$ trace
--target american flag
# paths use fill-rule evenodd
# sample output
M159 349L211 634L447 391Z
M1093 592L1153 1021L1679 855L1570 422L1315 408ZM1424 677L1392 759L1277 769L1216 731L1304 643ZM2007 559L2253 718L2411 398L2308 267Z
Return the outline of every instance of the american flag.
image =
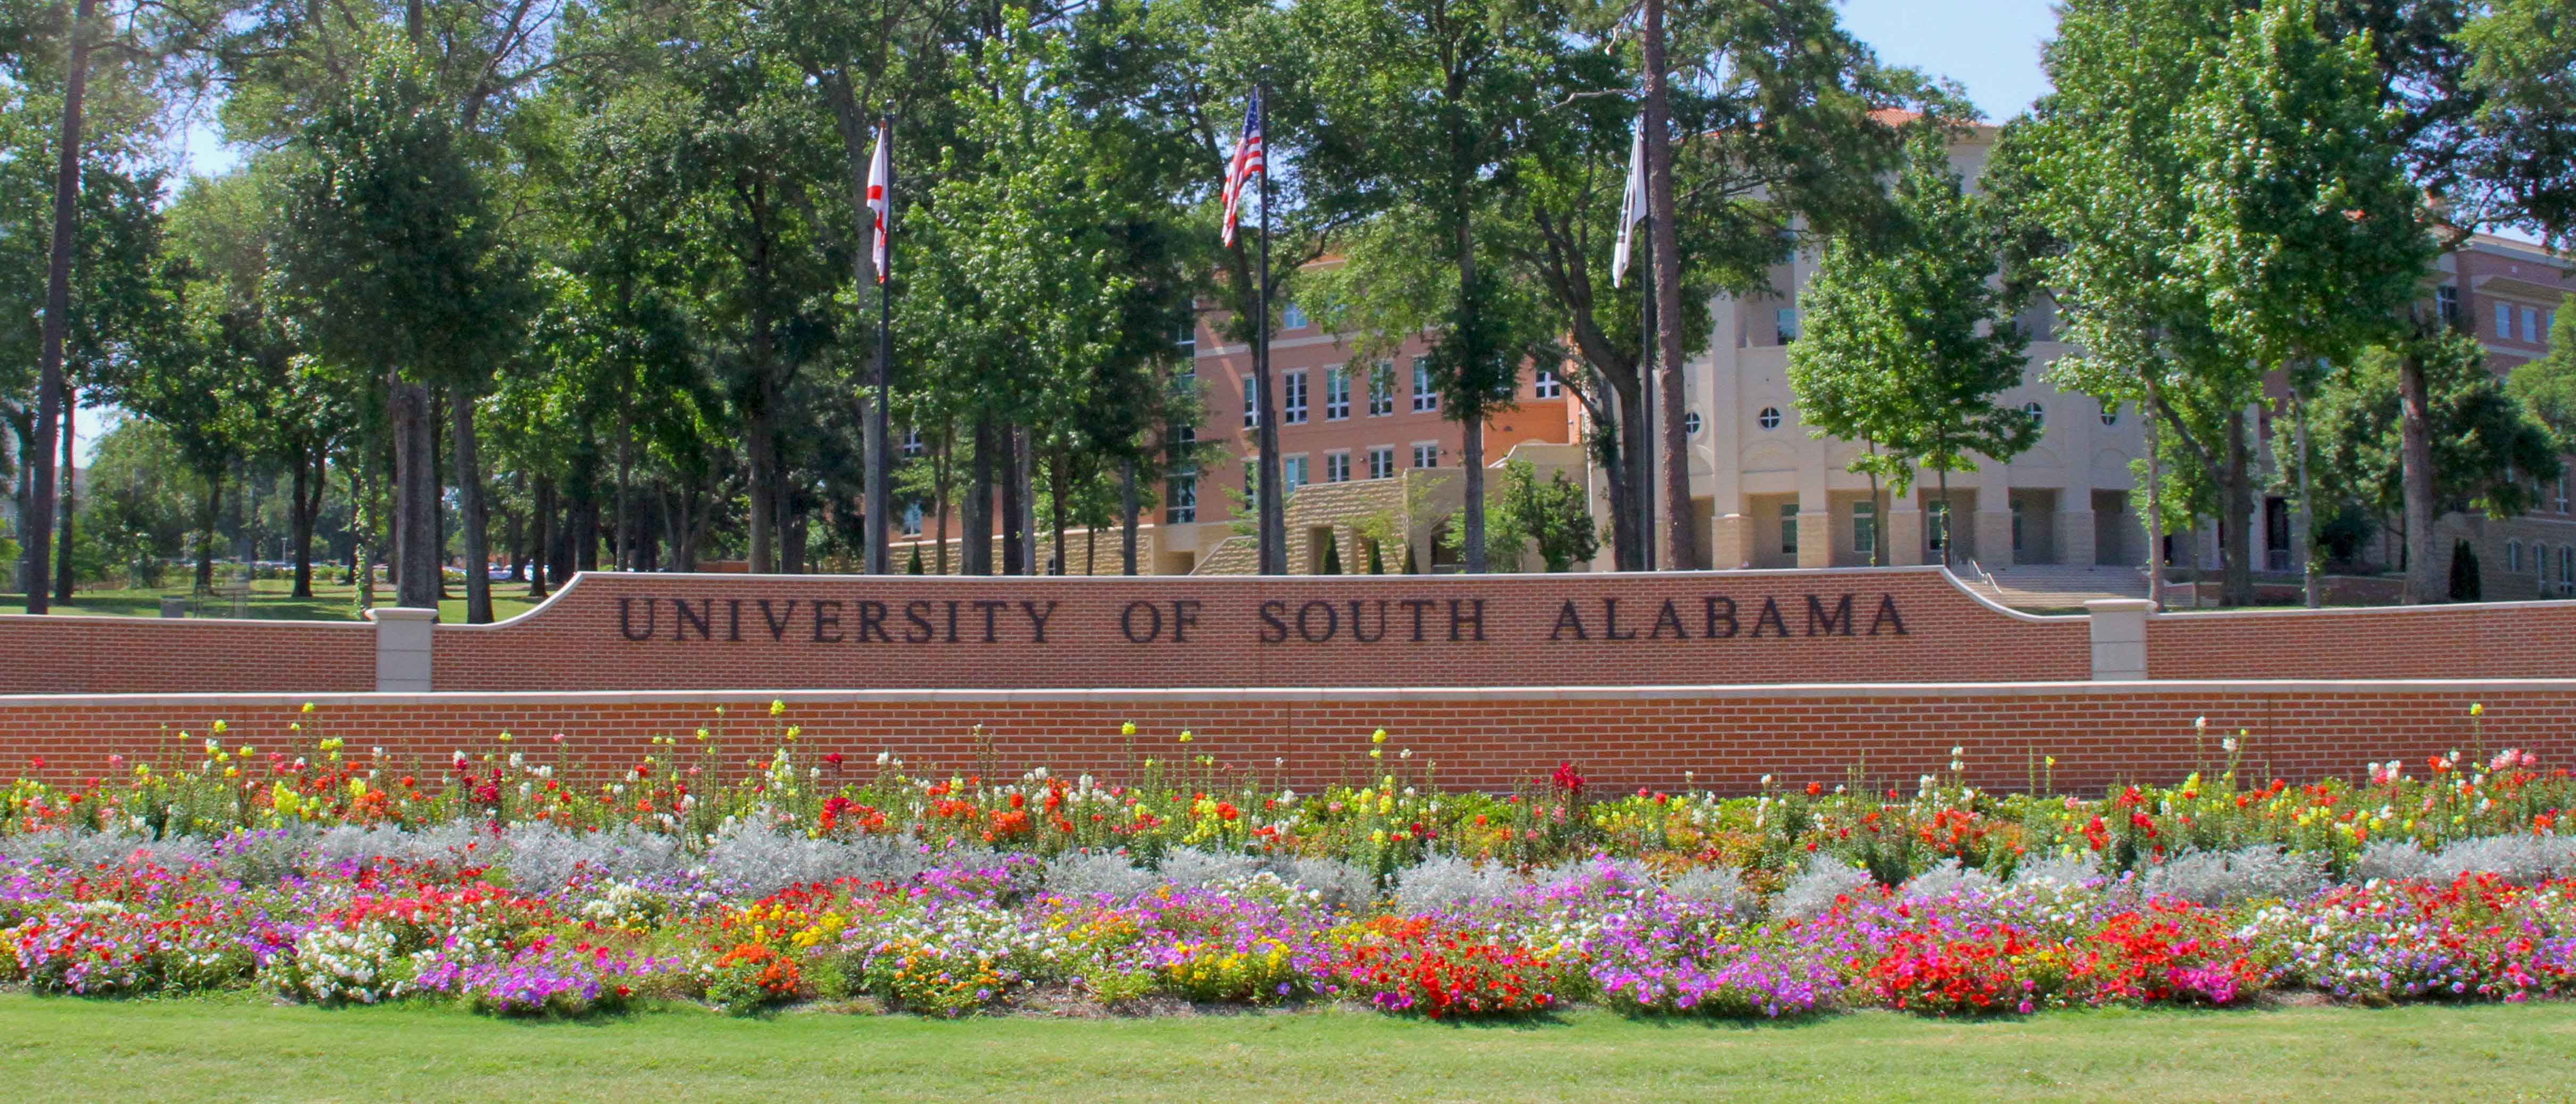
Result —
M887 192L890 173L890 155L887 130L881 126L873 156L866 194L866 204L873 215L873 261L877 282L884 284L887 279L888 253L887 222L890 207Z
M1229 169L1225 185L1222 242L1229 247L1234 243L1244 191L1256 174L1266 176L1262 112L1259 89L1255 88L1249 101L1241 135Z

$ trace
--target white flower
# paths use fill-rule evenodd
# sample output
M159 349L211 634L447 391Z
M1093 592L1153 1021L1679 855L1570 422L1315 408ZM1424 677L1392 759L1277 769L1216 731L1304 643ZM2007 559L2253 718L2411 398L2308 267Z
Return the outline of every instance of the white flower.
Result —
M2226 753L2233 754L2238 750L2238 742L2236 738L2232 737L2227 737L2222 740L2222 748Z
M1951 756L1955 759L1964 755L1964 745L1954 745L1950 752Z
M890 751L881 751L876 758L877 765L884 766L889 763L891 755Z

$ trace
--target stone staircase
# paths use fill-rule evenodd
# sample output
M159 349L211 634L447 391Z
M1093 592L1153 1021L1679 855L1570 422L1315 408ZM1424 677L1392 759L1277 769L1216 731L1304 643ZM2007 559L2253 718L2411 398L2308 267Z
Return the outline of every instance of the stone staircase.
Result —
M1254 538L1238 534L1227 537L1195 565L1190 575L1251 575L1257 572L1259 565L1259 544Z
M2023 565L1992 570L1973 582L1963 575L1971 588L2009 607L2034 610L2078 609L2087 601L2116 598L2146 598L2148 590L2146 577L2139 568L2132 566Z

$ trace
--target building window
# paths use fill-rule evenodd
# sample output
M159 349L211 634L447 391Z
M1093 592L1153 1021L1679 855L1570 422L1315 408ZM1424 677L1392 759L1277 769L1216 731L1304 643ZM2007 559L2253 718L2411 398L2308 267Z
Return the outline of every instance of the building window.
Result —
M1775 430L1781 425L1783 418L1782 413L1778 407L1767 406L1760 409L1757 415L1757 423L1763 430Z
M1438 465L1437 461L1439 452L1438 445L1432 442L1418 442L1413 445L1413 467L1417 469L1435 469Z
M1782 504L1779 513L1780 518L1781 550L1784 555L1795 555L1798 551L1798 520L1799 507L1795 499Z
M1394 473L1394 450L1392 446L1372 446L1368 451L1368 478L1374 480L1391 478Z
M1306 328L1309 323L1308 315L1299 305L1291 302L1284 305L1282 312L1282 329L1291 330Z
M2562 546L2559 551L2559 582L2563 588L2576 588L2576 546Z
M1925 530L1928 550L1938 552L1945 546L1950 526L1950 510L1947 501L1934 501L1926 511Z
M1350 481L1350 454L1346 451L1338 451L1325 454L1325 481L1333 483Z
M2100 416L2101 424L2107 427L2118 425L2119 412L2117 404L2104 400L2100 406Z
M1254 376L1248 374L1241 376L1243 400L1243 427L1253 428L1259 425L1259 392L1255 385Z
M1348 365L1328 367L1326 377L1326 416L1328 420L1344 420L1350 417L1350 383Z
M1795 307L1780 307L1775 312L1775 327L1777 335L1777 344L1786 345L1793 344L1800 332L1800 313Z
M1195 321L1182 323L1176 337L1175 344L1185 358L1195 357L1196 333Z
M2555 495L2555 504L2556 512L2564 514L2569 512L2569 476L2563 472L2556 482Z
M902 534L906 536L920 536L923 530L924 510L918 502L907 504L902 520Z
M1372 416L1390 415L1394 409L1394 383L1393 362L1389 360L1380 360L1373 366L1370 376L1368 413Z
M1293 495L1296 490L1308 482L1308 457L1303 454L1284 456L1282 466L1282 483L1283 495Z
M2024 507L2020 500L2010 502L2011 537L2013 550L2017 555L2024 550Z
M2526 306L2521 308L2522 340L2531 343L2538 343L2540 339L2539 311L2535 308Z
M2509 541L2506 546L2508 571L2517 573L2522 569L2523 547L2520 541Z
M1877 518L1875 501L1861 501L1855 503L1852 508L1853 542L1852 551L1857 554L1872 555L1876 550Z
M1194 471L1184 471L1173 474L1167 481L1165 521L1170 524L1187 524L1196 522L1197 488L1197 477Z
M925 445L918 427L906 427L902 443L902 454L907 457L919 457L925 452Z
M2513 335L2513 305L2499 301L2494 304L2495 316L2495 336L2499 339L2510 339Z
M1306 423L1308 416L1308 398L1307 373L1303 371L1294 371L1285 374L1283 381L1283 423L1292 425Z
M2447 326L2458 326L2460 319L2460 304L2458 288L2454 285L2446 284L2437 287L2436 292L2437 312L2441 322Z
M2045 411L2043 405L2036 401L2025 402L2022 410L2034 428L2044 428L2045 422Z
M1438 396L1432 389L1427 356L1417 356L1412 359L1413 386L1412 409L1416 412L1428 412L1437 410L1439 405Z
M1563 386L1553 370L1545 368L1539 368L1534 371L1533 386L1533 396L1539 399L1552 399L1562 396Z

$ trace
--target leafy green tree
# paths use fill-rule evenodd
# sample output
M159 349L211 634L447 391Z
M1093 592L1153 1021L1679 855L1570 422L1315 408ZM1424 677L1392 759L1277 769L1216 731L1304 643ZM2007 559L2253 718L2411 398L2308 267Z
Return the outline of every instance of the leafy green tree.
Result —
M2198 284L2221 348L2229 360L2289 374L2295 430L2296 505L2307 605L2318 601L2309 480L2305 399L2318 363L2347 363L2363 345L2395 335L2399 312L2414 296L2434 250L2414 218L2421 198L2398 162L2397 114L2381 106L2374 63L2366 41L2329 42L2320 31L2315 0L2268 0L2236 17L2225 51L2204 69L2179 129L2190 212L2178 268ZM2239 459L2229 466L2224 495L2231 533L2250 533L2254 511L2252 466ZM2243 605L2251 600L2251 540L2234 540L2227 545L2229 601Z
M2576 4L2566 0L2496 0L2488 4L2455 6L2475 13L2453 39L2468 58L2463 95L2454 99L2476 105L2464 145L2474 152L2473 173L2481 198L2495 209L2496 220L2535 229L2551 248L2566 248L2576 230Z
M2552 322L2548 352L2542 357L2513 368L2507 379L2507 392L2556 434L2561 452L2576 452L2576 310L2570 302L2563 301Z
M1691 76L1669 88L1681 302L1702 303L1720 291L1739 296L1770 292L1769 276L1794 231L1825 238L1884 216L1884 181L1901 162L1901 131L1879 111L1940 98L1915 72L1884 66L1839 24L1834 6L1821 0L1773 3L1698 3L1673 10L1668 35L1677 68ZM1499 210L1482 231L1512 267L1511 278L1537 286L1547 325L1600 381L1572 380L1594 427L1591 446L1608 479L1613 550L1622 571L1643 567L1643 460L1650 448L1642 398L1642 263L1616 288L1609 267L1637 108L1626 93L1639 79L1633 52L1604 52L1582 36L1562 39L1549 109L1521 122L1511 170L1498 176ZM1682 349L1695 357L1713 328L1713 312L1686 309L1680 316ZM1573 23L1589 27L1592 13L1576 13Z
M2520 403L2486 365L2484 351L2473 338L2449 333L2418 339L2423 347L2411 350L2377 346L2365 351L2348 371L2326 379L2312 406L2317 464L2326 487L2342 488L2356 503L2381 516L2404 515L2404 435L2396 377L2404 363L2419 363L2428 380L2438 512L2474 510L2499 520L2525 512L2537 505L2536 487L2562 472L2561 443L2549 427Z
M1545 91L1556 86L1554 36L1564 31L1563 12L1543 0L1310 0L1295 10L1316 46L1316 79L1325 93L1330 130L1305 170L1311 179L1380 198L1378 214L1351 240L1346 265L1327 283L1325 316L1386 348L1407 335L1437 330L1426 362L1446 416L1462 425L1465 485L1461 543L1467 572L1483 572L1487 565L1484 423L1489 414L1509 409L1523 362L1554 348L1531 287L1505 279L1489 243L1479 242L1478 219L1490 208L1522 127L1546 108Z
M1966 193L1959 175L1949 164L1945 128L1926 124L1908 141L1909 160L1895 187L1895 209L1902 228L1881 245L1848 237L1832 242L1805 293L1805 330L1790 350L1790 382L1813 433L1874 443L1865 470L1889 479L1897 494L1905 494L1917 467L1937 472L1945 517L1950 515L1949 472L1976 469L1975 455L2005 463L2037 442L2041 430L2023 412L1998 405L1996 395L2022 381L2027 336L2012 319L2014 303L1995 279L2001 262L2004 222L1984 199ZM1941 541L1945 565L1955 541Z
M404 605L434 607L440 592L440 551L433 540L439 491L434 475L435 431L428 388L435 384L476 391L514 350L526 292L518 257L501 242L484 183L458 148L456 124L442 108L427 62L403 42L372 41L345 96L326 105L293 143L300 160L288 181L289 206L283 237L283 286L298 306L299 338L329 360L381 374L387 381L397 489L397 597ZM469 565L469 581L483 577L480 562Z

